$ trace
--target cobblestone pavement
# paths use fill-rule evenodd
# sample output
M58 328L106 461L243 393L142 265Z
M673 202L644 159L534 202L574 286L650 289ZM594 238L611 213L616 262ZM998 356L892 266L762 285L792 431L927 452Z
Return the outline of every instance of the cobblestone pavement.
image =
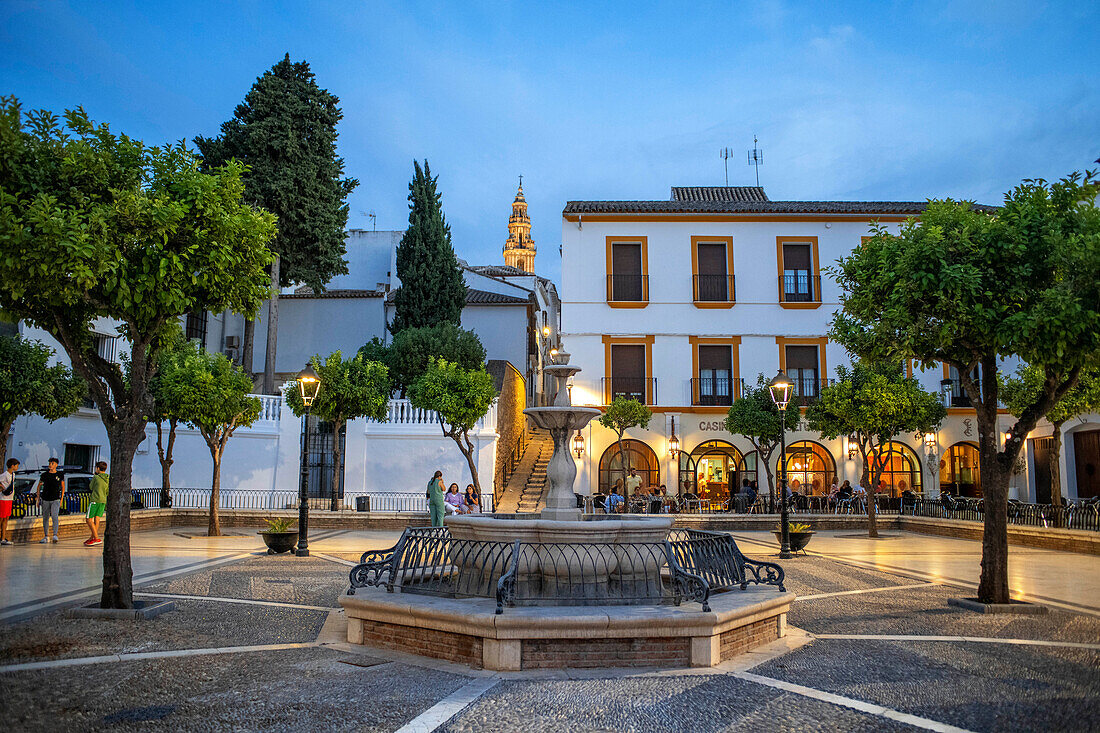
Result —
M436 708L425 730L466 731L878 731L915 730L875 709L855 710L857 701L976 731L1027 730L1100 730L1100 649L982 643L818 638L809 645L753 668L753 674L810 688L809 694L797 694L727 674L586 673L583 679L506 678L465 708ZM420 666L324 647L112 662L0 674L6 724L17 730L203 730L397 730L471 681L463 670L426 661ZM224 602L212 598L334 607L347 582L347 566L321 559L255 556L236 563L180 577L139 590L200 597L177 601L177 611L143 623L68 619L53 611L0 629L0 664L114 653L315 641L328 613L315 610ZM788 623L816 634L964 636L1100 644L1100 618L1059 611L1042 616L985 616L946 606L947 599L966 592L938 585L899 589L918 581L813 556L784 562L790 588L805 598L792 605ZM821 700L817 690L852 700L848 706ZM811 598L805 596L850 592L857 594Z

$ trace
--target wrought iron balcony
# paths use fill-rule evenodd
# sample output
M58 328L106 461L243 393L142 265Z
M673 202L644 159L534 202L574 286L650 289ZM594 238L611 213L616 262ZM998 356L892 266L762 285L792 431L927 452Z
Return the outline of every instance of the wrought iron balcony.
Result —
M602 377L604 399L605 404L609 404L617 397L624 397L635 400L644 404L656 404L657 398L657 379L650 377L645 378L633 377Z
M694 274L693 279L693 298L695 302L731 303L735 301L735 280L733 275Z
M648 302L648 276L640 274L609 274L607 278L607 302L642 303Z
M821 275L810 276L808 272L799 271L794 274L786 274L778 277L779 303L821 303Z
M736 388L734 381L728 378L709 378L691 378L691 387L692 405L699 406L729 406L739 394L735 394Z

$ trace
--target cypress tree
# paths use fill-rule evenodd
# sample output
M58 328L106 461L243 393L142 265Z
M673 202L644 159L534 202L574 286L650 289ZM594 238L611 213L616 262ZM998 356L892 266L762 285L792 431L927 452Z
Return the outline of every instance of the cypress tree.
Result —
M348 215L347 197L359 182L343 176L343 159L336 154L337 124L342 117L338 97L318 86L307 62L291 62L289 54L258 78L216 138L195 137L195 142L208 169L234 158L249 167L244 175L246 200L278 216L278 234L270 246L278 257L271 269L272 298L269 305L267 348L263 390L273 394L278 315L278 289L300 281L319 293L333 276L347 273L345 254L345 231ZM243 359L245 371L251 373L251 321L246 329Z
M396 266L401 285L395 296L395 318L389 329L395 334L406 328L428 327L443 323L459 326L466 295L466 286L452 246L450 230L442 212L441 196L437 191L437 178L432 177L426 159L422 166L414 160L414 177L409 186L409 225L396 251Z

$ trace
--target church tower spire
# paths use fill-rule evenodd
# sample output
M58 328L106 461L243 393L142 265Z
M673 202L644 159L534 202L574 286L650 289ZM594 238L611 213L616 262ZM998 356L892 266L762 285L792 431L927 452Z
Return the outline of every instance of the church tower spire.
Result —
M503 249L505 264L530 273L534 273L534 259L536 252L535 244L530 235L531 225L522 185L522 175L517 193L512 205L512 212L509 218L508 228L509 234Z

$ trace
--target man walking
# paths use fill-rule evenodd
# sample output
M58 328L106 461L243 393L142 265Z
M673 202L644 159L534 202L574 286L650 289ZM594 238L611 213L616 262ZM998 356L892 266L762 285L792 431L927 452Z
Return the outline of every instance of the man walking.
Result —
M6 461L6 470L0 476L0 545L7 546L14 544L7 537L7 527L8 521L12 514L15 484L15 473L19 467L19 460L11 458Z
M87 546L102 545L98 532L99 521L104 516L108 492L109 476L107 472L108 464L102 460L95 464L95 474L90 483L90 501L86 521L91 532L91 537L83 543Z
M53 532L52 539L54 543L58 542L59 516L60 508L65 492L65 485L64 474L58 470L58 458L50 458L48 462L48 470L41 474L37 487L36 501L41 508L44 535L40 543L45 544L50 541L49 524L51 517L53 522Z

